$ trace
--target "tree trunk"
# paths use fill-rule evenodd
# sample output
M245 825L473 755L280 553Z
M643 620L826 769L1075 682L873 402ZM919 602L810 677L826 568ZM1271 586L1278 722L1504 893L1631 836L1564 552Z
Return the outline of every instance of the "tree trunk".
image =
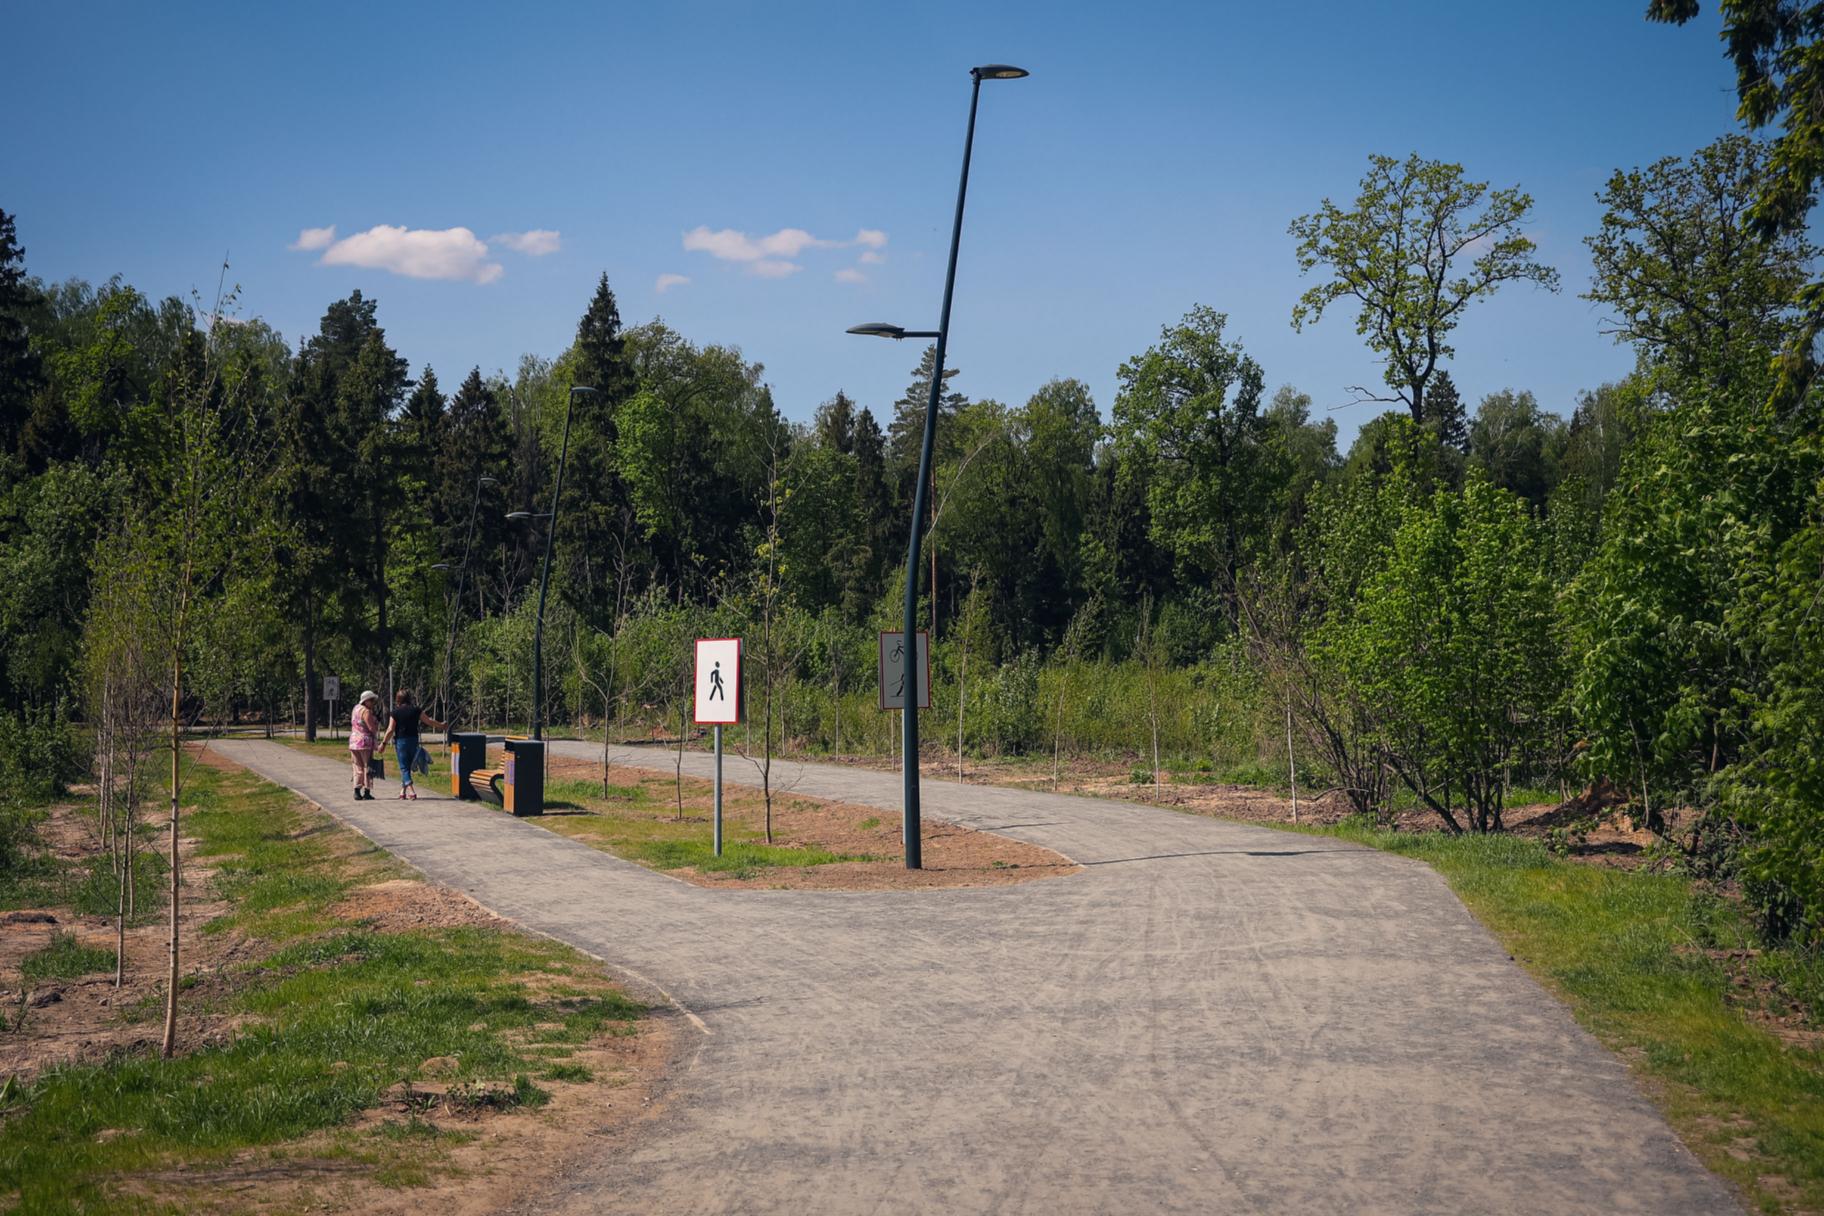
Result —
M188 588L180 594L179 622L173 642L170 736L171 751L170 853L169 965L167 979L167 995L161 1055L169 1060L175 1053L177 1028L178 990L180 978L180 902L181 880L180 827L182 732L182 676L183 620L187 607Z

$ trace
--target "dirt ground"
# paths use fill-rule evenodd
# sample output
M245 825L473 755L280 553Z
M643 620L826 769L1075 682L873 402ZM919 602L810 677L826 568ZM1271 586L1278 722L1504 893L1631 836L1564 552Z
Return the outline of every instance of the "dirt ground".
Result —
M1252 786L1187 781L1166 773L1161 788L1131 782L1132 762L1080 757L1064 760L1054 783L1050 764L1017 759L969 760L964 775L967 782L1142 802L1238 821L1277 824L1333 825L1354 811L1347 799L1335 791L1319 791L1317 798L1300 793L1295 820L1290 796ZM1503 814L1506 828L1518 836L1541 839L1560 829L1567 858L1584 863L1632 868L1654 864L1656 836L1620 813L1614 798L1586 789L1563 802L1509 806ZM1445 826L1434 812L1414 809L1395 813L1394 826L1409 832L1443 831ZM956 766L954 760L925 763L920 771L930 780L955 780ZM891 764L873 757L831 757L826 762L889 770Z
M863 890L1003 885L1076 873L1080 868L1051 849L931 819L924 824L923 869L909 872L900 860L901 836L898 816L881 808L836 802L792 793L789 789L775 791L773 817L774 843L789 846L812 846L847 855L866 855L880 860L763 868L744 878L733 872L704 872L688 867L665 871L698 885L724 889ZM650 796L644 807L621 810L621 814L646 814L656 820L673 821L677 815L675 774L655 766L650 769L613 765L610 781L618 785L639 784ZM729 781L724 793L724 823L760 830L765 824L765 803L759 790ZM713 784L686 776L683 783L685 822L710 825L713 814ZM601 781L600 763L559 757L551 764L554 778ZM566 831L563 811L545 815L555 829L587 839L587 833Z
M124 986L116 989L112 975L23 983L19 964L26 955L46 947L57 932L72 934L82 945L113 950L118 942L113 918L76 915L70 908L53 906L0 913L0 1015L6 1030L0 1037L0 1073L28 1081L50 1066L97 1061L116 1051L155 1050L162 1040L163 978L168 968L168 914L125 931ZM186 1051L231 1039L239 1018L209 1011L234 985L226 969L253 956L247 943L229 934L203 935L199 928L225 910L225 905L210 896L213 868L194 859L192 841L182 840L184 899L179 913L184 972L196 979L185 995L185 1015L179 1028ZM93 856L99 849L97 826L80 807L66 804L55 807L39 829L39 838L60 860L73 861ZM168 834L161 831L156 842L162 853Z
M132 1180L133 1192L198 1213L321 1211L404 1214L435 1210L442 1216L478 1216L507 1209L561 1175L577 1159L613 1148L661 1109L681 1051L695 1045L662 1009L636 1023L629 1033L606 1035L564 1058L594 1074L592 1081L539 1080L551 1099L543 1108L478 1111L446 1100L447 1086L423 1081L354 1122L293 1143L239 1152L221 1164L148 1173ZM167 917L126 931L126 984L116 990L112 975L22 985L20 961L62 931L86 944L113 950L117 939L111 918L76 916L69 908L53 906L0 913L0 1075L27 1081L57 1064L100 1061L115 1052L156 1052L161 1037L168 926ZM213 869L192 857L193 841L183 840L182 958L187 978L179 1049L188 1052L230 1041L246 1018L219 1011L267 946L230 931L206 934L200 929L229 908L211 894ZM333 832L333 852L381 880L353 889L332 911L338 918L388 932L467 926L511 927L459 893L413 877L353 832ZM61 860L95 856L99 837L89 811L76 803L53 807L38 836ZM422 1149L376 1151L374 1135L388 1126L424 1137ZM198 758L213 767L235 767L206 750Z

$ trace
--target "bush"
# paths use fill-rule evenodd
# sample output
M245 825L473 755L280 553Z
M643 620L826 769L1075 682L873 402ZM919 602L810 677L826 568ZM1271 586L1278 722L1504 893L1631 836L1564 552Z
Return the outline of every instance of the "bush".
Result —
M0 798L28 803L45 801L67 792L69 784L86 775L90 759L85 741L68 719L63 704L54 707L0 716Z

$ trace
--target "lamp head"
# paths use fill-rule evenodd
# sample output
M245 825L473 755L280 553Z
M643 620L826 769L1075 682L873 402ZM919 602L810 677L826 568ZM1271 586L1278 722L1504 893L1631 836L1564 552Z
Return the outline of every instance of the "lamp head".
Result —
M905 331L903 327L887 323L875 322L850 327L846 332L855 335L884 337L898 339L904 337Z
M579 393L596 393L596 388L589 386L572 386L569 393L573 396Z
M509 521L521 521L526 520L532 517L532 513L525 511L514 511L506 514L505 519Z
M441 562L430 565L429 569L436 571L446 572L451 569L450 564Z
M1006 80L1024 78L1030 74L1027 70L1007 64L990 64L971 68L971 74L978 80L992 79L999 80Z
M484 475L478 478L478 485L494 486L499 484L496 478Z

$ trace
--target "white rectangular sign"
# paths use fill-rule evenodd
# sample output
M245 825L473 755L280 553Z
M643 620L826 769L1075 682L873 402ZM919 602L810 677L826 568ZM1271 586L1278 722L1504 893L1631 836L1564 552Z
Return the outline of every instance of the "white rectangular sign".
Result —
M906 668L902 632L881 632L879 636L879 707L883 709L903 709L905 705L905 682ZM929 709L931 705L930 682L929 634L920 630L916 635L917 709Z
M695 653L695 678L694 721L700 725L725 725L741 722L741 695L742 641L738 638L697 639Z
M339 677L325 675L323 679L323 700L333 702L340 700L340 684Z

